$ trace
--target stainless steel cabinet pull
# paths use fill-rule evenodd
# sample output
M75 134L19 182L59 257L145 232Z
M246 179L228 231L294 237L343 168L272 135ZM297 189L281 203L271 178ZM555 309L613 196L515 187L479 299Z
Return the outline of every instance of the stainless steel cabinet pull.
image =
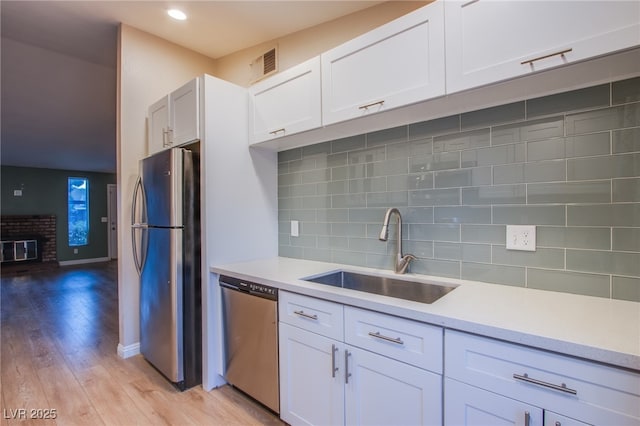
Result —
M349 377L351 377L351 373L349 373L349 366L348 359L351 354L348 350L345 350L345 360L344 358L345 364L345 384L348 384L349 382Z
M315 320L319 319L317 318L319 317L315 314L308 314L306 313L302 310L298 311L294 311L294 314L310 319Z
M332 344L332 366L331 364L332 372L332 378L335 378L335 374L338 370L338 368L336 366L336 361L335 356L336 358L336 353L338 350L338 348L334 345L336 344Z
M385 101L383 100L375 102L365 105L359 107L360 110L365 110L371 107L378 105L382 106L383 105Z
M168 145L171 146L174 144L175 140L174 129L170 127L168 129L167 127L169 137L168 140Z
M282 129L273 130L275 131L270 131L269 134L275 135L281 132L285 133L285 128L280 128Z
M560 384L562 385L557 385L550 383L531 378L526 373L523 375L513 374L514 379L545 387L555 390L567 393L574 395L577 395L577 390L571 389L567 387L565 383Z
M162 140L162 146L164 147L168 146L167 139L168 141L168 130L165 128L163 128L162 133L163 133Z
M173 129L169 127L163 129L163 145L164 147L171 146L173 142Z
M538 57L521 62L521 65L530 64L537 61L555 56L564 56L565 53L568 53L572 51L572 47L564 50L556 52L546 55Z
M389 337L384 335L380 334L380 332L369 332L368 335L372 337L373 337L387 341L398 344L403 345L404 343L402 339L398 337L396 338Z
M525 412L524 426L530 426L530 421L531 419L530 412L526 411Z

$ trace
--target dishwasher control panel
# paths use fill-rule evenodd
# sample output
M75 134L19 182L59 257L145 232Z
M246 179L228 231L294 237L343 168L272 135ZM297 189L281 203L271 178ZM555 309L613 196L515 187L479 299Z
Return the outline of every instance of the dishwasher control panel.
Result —
M276 288L261 284L250 282L236 278L227 276L220 276L219 281L221 286L238 291L249 293L256 296L276 300L278 296L278 289Z

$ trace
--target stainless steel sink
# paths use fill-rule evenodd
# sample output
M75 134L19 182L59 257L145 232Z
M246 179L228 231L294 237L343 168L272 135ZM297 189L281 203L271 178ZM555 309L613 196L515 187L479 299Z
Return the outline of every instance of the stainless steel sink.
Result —
M381 295L429 304L434 302L456 288L453 286L447 286L416 281L364 274L341 270L337 270L324 274L305 278L301 278L306 281Z

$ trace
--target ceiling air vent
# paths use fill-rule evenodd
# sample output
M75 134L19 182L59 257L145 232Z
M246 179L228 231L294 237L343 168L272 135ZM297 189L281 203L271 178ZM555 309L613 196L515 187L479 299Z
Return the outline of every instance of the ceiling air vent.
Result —
M277 51L276 46L268 51L254 59L251 64L251 72L252 76L251 83L255 82L273 73L277 72Z

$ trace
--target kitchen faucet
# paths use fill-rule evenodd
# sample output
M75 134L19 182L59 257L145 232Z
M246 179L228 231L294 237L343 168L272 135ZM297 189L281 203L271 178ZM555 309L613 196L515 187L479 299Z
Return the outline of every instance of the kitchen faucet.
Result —
M385 214L382 229L379 238L382 241L387 241L388 237L388 229L390 218L393 213L397 213L397 232L396 234L397 240L394 270L396 273L401 274L405 273L411 261L417 259L413 254L402 255L402 220L400 212L397 208L389 208Z

